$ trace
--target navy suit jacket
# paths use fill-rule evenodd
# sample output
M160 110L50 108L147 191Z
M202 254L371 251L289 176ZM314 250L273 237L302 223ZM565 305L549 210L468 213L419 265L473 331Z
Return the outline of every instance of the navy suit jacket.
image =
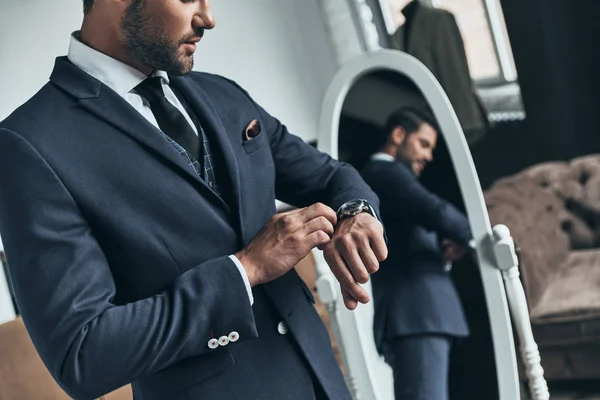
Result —
M379 197L381 204L381 217L387 233L389 254L377 273L372 276L375 313L374 318L374 334L378 350L382 353L385 340L404 335L435 333L463 336L469 333L459 298L444 261L440 245L440 238L447 238L466 246L471 239L470 225L466 217L450 204L429 192L423 187L410 167L402 163L377 160L371 160L362 171L363 177Z
M378 208L377 198L352 167L337 162L287 132L286 128L262 109L235 83L214 75L194 72L184 77L169 77L202 121L214 153L225 171L221 190L227 193L227 205L218 197L149 122L116 93L63 58L57 59L49 84L0 124L0 227L18 303L31 338L51 374L70 395L77 398L94 398L131 382L144 399L158 399L190 386L229 367L235 363L228 348L237 343L211 350L207 344L211 338L239 332L239 343L258 337L245 285L229 256L244 247L276 212L275 198L302 207L320 200L334 208L353 198L364 198ZM311 302L311 294L294 270L263 286L330 398L342 398L348 393L333 357L321 357L330 347L329 338ZM263 131L251 141L243 141L245 127L256 118ZM240 398L244 393L244 378L239 378Z

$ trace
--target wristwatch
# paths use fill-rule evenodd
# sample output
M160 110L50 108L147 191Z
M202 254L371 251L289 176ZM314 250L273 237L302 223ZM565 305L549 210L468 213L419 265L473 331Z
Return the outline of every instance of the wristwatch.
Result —
M356 200L351 200L341 205L337 211L337 215L338 223L345 218L353 217L362 212L366 212L375 218L377 218L374 210L371 206L366 200L362 199L354 199Z

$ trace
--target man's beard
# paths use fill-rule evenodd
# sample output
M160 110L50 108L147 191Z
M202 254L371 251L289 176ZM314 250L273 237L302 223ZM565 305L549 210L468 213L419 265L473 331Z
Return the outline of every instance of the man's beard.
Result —
M399 162L405 165L410 168L410 170L414 172L417 177L419 177L422 171L415 171L414 166L414 164L416 160L414 160L408 155L406 151L407 147L406 143L402 143L397 153L395 158L397 162Z
M124 13L121 23L121 27L124 34L124 48L131 56L143 64L154 69L161 70L173 75L185 75L192 70L194 63L193 55L185 57L178 57L178 51L180 47L188 38L184 38L178 44L173 44L166 33L154 19L145 11L144 0L134 0Z

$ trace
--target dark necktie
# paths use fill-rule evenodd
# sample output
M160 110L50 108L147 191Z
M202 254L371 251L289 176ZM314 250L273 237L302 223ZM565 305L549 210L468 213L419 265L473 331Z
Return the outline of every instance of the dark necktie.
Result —
M146 79L135 88L135 91L143 97L148 102L153 113L161 130L182 147L192 157L200 162L204 162L204 156L202 148L202 143L183 114L173 105L169 102L165 96L162 88L161 77L155 77Z
M153 113L162 132L173 140L188 153L189 157L186 157L182 154L200 177L204 179L211 189L220 196L220 189L216 182L211 153L207 136L195 115L190 114L198 130L198 136L194 131L185 116L173 105L166 99L162 86L161 77L146 78L134 90L148 102ZM186 158L192 157L192 161Z

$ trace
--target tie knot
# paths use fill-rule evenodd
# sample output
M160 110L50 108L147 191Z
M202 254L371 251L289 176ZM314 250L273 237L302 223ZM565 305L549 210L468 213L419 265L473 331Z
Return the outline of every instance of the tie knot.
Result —
M162 87L162 78L158 76L150 78L147 78L135 87L135 91L141 96L149 102L153 102L155 100L165 96Z

